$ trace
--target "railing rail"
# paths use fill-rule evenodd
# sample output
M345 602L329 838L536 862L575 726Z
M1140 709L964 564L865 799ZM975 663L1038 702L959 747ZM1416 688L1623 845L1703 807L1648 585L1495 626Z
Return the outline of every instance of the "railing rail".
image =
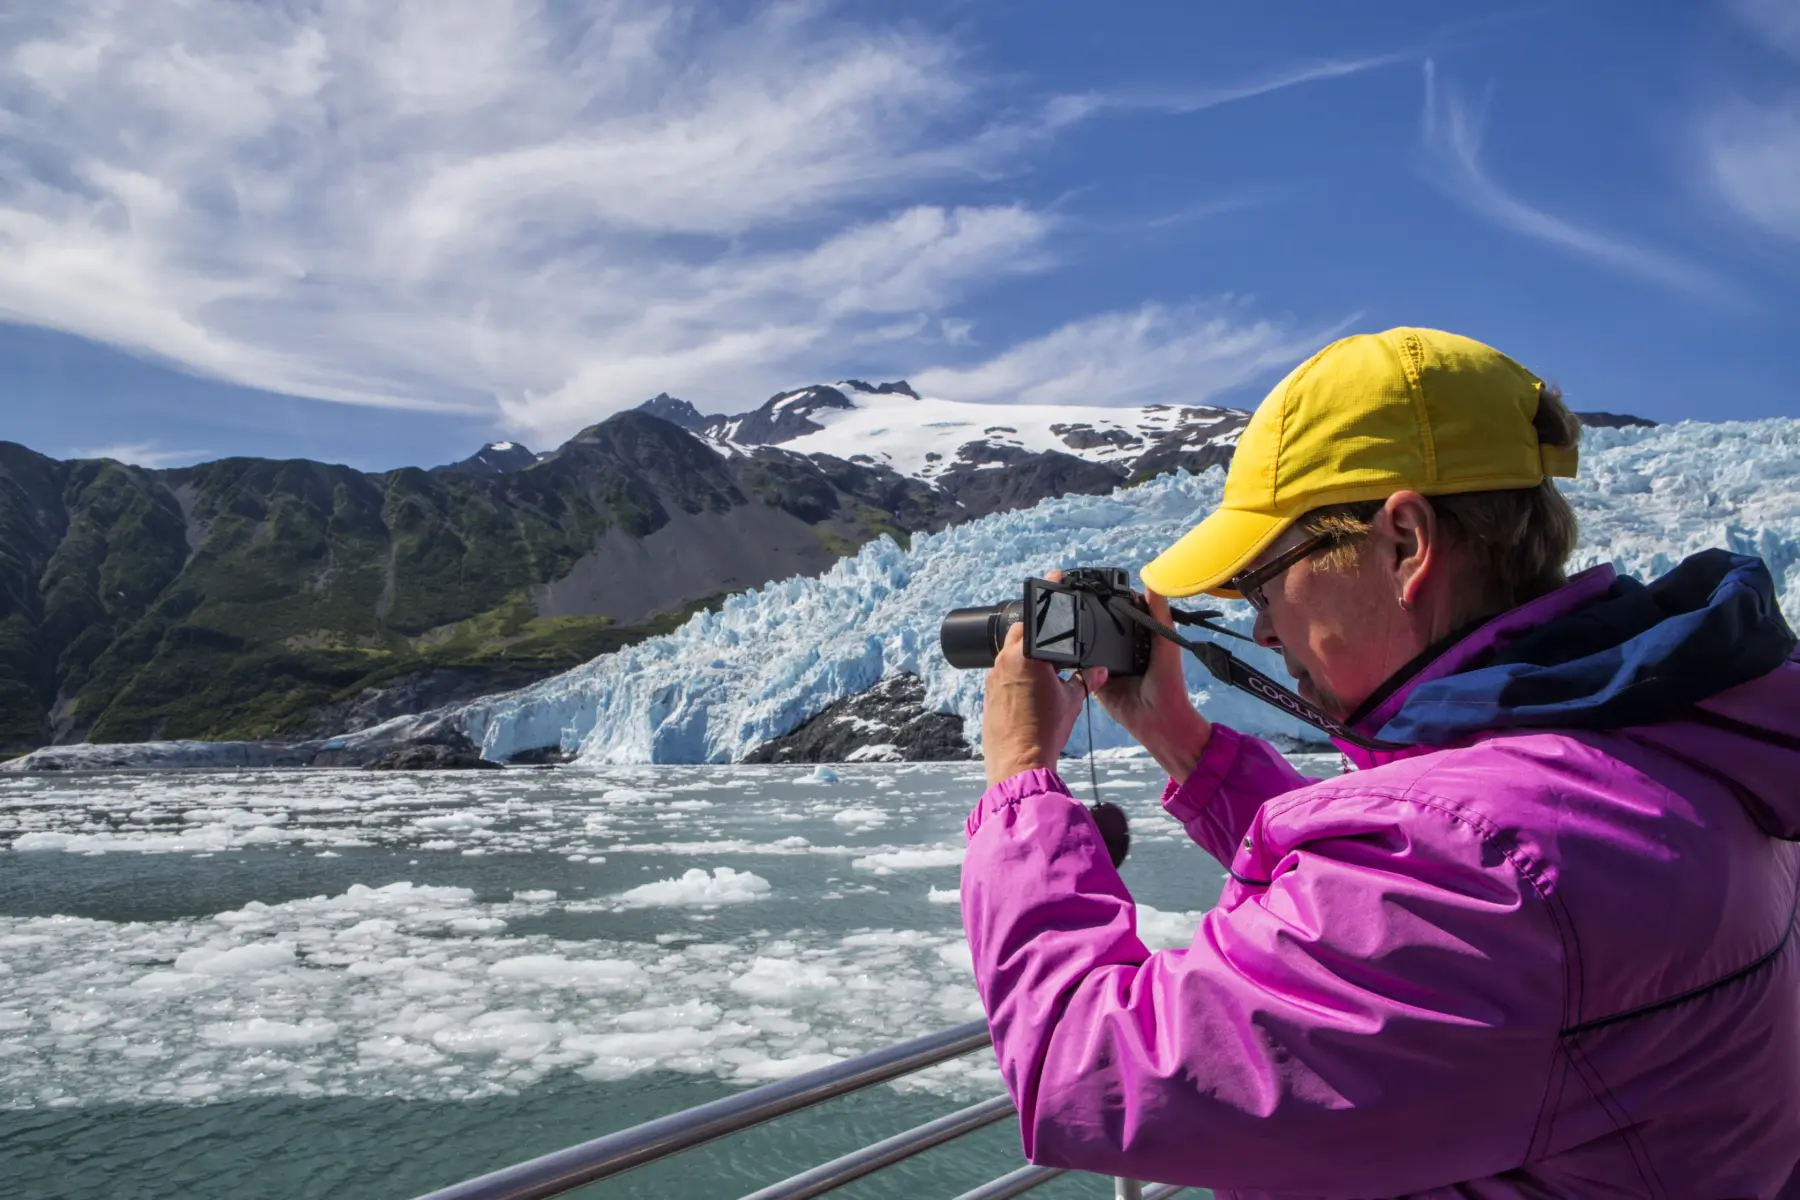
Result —
M419 1200L548 1200L734 1133L936 1065L992 1044L985 1021L974 1021L647 1122L431 1192ZM1010 1098L1000 1095L860 1149L752 1194L743 1200L808 1200L965 1134L1001 1121L1015 1112ZM1060 1169L1027 1166L964 1194L956 1200L1010 1200L1066 1172ZM1182 1189L1125 1190L1139 1186L1118 1180L1119 1195L1163 1198Z

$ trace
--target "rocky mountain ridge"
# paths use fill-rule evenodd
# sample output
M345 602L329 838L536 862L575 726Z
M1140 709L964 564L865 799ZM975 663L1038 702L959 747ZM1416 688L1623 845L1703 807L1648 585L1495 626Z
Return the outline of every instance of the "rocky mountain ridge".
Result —
M157 471L106 460L61 461L0 441L0 753L83 740L324 738L525 684L672 627L724 595L788 576L814 574L881 533L901 537L1066 494L1098 494L1177 469L1226 464L1247 413L1201 406L1130 409L971 405L922 397L905 382L846 381L782 392L745 414L709 416L666 393L588 428L546 455L514 442L494 442L457 464L371 473L311 461L240 458Z

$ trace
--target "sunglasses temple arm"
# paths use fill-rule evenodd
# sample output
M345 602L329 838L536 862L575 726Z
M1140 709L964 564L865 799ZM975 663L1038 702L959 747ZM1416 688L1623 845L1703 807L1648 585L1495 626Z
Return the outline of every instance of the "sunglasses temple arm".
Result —
M1322 731L1332 738L1369 750L1392 750L1405 748L1403 744L1386 742L1367 737L1334 719L1300 696L1244 662L1216 643L1192 641L1159 622L1134 604L1114 601L1110 606L1115 613L1191 652L1218 681L1255 697ZM1220 629L1202 619L1186 622L1241 638L1230 630Z
M1189 611L1171 608L1171 615L1174 622L1181 625L1195 626L1216 634L1254 643L1254 639L1223 626L1213 623L1224 615L1217 610L1197 611Z

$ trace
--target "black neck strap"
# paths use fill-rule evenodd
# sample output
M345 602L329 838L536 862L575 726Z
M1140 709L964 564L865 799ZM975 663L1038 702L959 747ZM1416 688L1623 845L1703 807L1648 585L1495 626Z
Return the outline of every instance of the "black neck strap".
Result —
M1366 737L1242 661L1214 642L1190 640L1154 619L1136 603L1115 598L1107 603L1114 615L1128 620L1191 652L1217 680L1266 702L1335 739L1369 750L1402 750L1408 746ZM1189 613L1174 611L1175 621L1204 628L1210 632L1249 641L1254 640L1212 622L1219 613Z

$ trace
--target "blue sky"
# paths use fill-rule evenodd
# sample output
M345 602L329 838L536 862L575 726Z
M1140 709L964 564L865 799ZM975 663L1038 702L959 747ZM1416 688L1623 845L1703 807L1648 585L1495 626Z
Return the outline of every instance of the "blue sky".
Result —
M953 2L737 6L518 0L401 0L381 5L61 1L8 11L0 41L0 436L59 456L104 453L161 466L232 454L317 457L372 468L449 461L496 437L548 448L583 426L665 389L711 411L739 411L790 385L847 377L898 378L958 400L1254 403L1285 368L1340 332L1427 323L1486 339L1563 386L1573 405L1672 420L1800 415L1792 352L1800 343L1800 0L1652 0L1528 5Z

